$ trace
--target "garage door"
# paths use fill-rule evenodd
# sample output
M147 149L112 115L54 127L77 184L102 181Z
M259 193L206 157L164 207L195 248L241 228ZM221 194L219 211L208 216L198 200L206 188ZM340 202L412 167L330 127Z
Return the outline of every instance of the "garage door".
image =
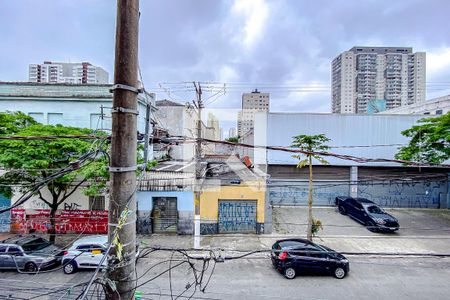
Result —
M177 197L153 197L153 209L152 213L153 221L153 233L176 233L177 231L178 216L177 207Z
M228 233L232 232L245 233L256 233L256 218L257 200L219 200L219 224L218 228L220 233Z

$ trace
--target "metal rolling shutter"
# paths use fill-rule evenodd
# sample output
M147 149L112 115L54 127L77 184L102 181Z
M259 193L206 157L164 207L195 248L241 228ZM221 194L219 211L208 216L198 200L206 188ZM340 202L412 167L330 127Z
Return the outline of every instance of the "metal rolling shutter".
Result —
M153 197L153 209L152 213L153 223L153 233L176 233L177 231L178 218L177 203L177 197Z
M218 227L219 233L256 233L256 222L257 200L219 200L219 225Z

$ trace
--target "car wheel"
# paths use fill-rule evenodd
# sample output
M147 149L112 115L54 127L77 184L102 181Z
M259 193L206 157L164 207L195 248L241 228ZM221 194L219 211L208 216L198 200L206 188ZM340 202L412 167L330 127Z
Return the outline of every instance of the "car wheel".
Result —
M347 213L345 209L342 205L339 205L338 208L339 212L343 215L346 215Z
M37 272L38 268L36 264L32 262L29 262L25 264L24 268L25 272L33 273Z
M64 273L67 274L71 274L76 272L77 268L76 263L74 261L70 261L72 262L66 264L63 269Z
M284 272L285 277L288 279L293 279L296 275L295 269L294 269L290 267L291 268L287 268Z
M368 221L367 223L366 221L366 226L369 231L374 232L376 231L376 226L374 222L370 221Z
M338 278L336 279L341 279L345 277L346 276L346 272L344 268L340 267L337 267L334 271L334 277Z

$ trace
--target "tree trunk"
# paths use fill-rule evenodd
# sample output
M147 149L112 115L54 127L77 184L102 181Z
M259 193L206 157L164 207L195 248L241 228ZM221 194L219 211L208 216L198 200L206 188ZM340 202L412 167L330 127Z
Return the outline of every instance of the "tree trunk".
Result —
M308 202L308 216L307 235L307 239L312 242L312 218L313 220L312 213L312 207L313 195L312 197L313 189L313 181L312 162L312 158L313 157L309 156L309 183Z
M50 221L50 228L48 228L49 240L50 242L54 244L55 243L56 235L56 230L55 221L56 213L58 206L51 206L50 209L50 217L49 215Z

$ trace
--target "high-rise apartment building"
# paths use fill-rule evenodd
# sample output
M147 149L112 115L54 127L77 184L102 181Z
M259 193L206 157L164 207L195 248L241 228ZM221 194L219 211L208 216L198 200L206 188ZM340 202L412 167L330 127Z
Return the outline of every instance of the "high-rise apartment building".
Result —
M222 139L221 135L221 131L219 119L212 113L208 113L207 123L207 127L212 128L214 132L214 139L216 140L220 140Z
M243 93L242 98L242 108L240 112L239 110L238 117L237 130L238 136L242 137L242 136L254 128L254 118L256 112L260 112L269 111L270 99L269 93L261 93L256 89L250 93Z
M231 127L230 129L229 127L228 136L229 137L236 137L237 135L236 129L235 127Z
M412 53L412 48L406 47L354 47L347 51L343 52L332 61L332 113L371 113L424 101L426 96L426 56L425 52Z
M44 64L29 64L29 82L50 83L61 83L84 84L107 84L109 81L109 74L103 68L92 65L88 62L76 63L67 63L44 61Z

